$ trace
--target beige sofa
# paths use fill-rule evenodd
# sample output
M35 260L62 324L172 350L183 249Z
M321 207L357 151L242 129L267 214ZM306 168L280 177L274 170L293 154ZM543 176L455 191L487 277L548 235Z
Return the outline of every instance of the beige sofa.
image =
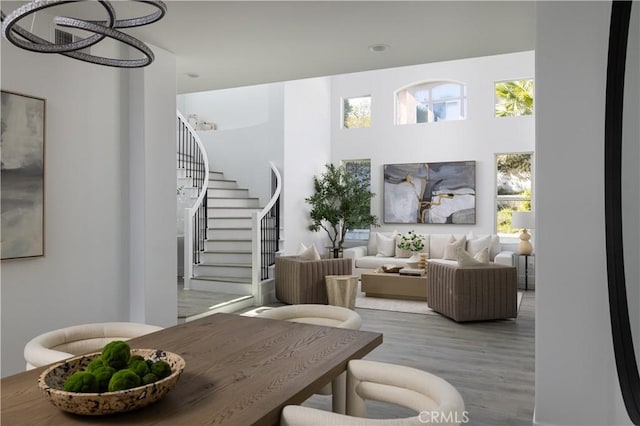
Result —
M358 276L364 272L371 272L383 265L393 265L404 266L412 253L396 248L400 238L399 233L381 231L381 232L372 231L367 246L352 247L344 250L344 257L353 260L353 273ZM429 259L442 259L446 263L457 265L457 258L443 259L447 246L453 239L458 240L465 238L464 248L473 256L481 247L488 247L491 262L508 266L514 266L514 254L510 251L502 250L498 236L493 234L476 235L472 233L464 234L456 234L445 233L441 234L421 234L424 238L424 249L421 251L429 254ZM395 233L395 248L392 254L382 255L377 239L379 234L388 241Z

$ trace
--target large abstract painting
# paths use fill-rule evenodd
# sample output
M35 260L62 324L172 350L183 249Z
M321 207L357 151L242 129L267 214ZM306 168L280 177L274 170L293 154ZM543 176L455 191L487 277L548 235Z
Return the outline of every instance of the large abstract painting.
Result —
M475 224L475 161L450 162L391 164L384 165L384 210L383 219L385 223L417 223L440 224Z
M1 96L0 131L0 156L1 166L0 170L1 188L1 259L30 258L44 255L44 150L45 128L45 100L20 94L2 91Z

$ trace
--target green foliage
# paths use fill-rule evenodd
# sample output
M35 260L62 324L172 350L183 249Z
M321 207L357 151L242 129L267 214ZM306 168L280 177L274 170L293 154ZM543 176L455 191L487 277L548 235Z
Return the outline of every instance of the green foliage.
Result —
M533 80L521 80L517 81L508 81L495 84L495 93L497 101L495 113L496 117L515 116L532 115L533 111L534 99L533 95L534 91L534 85Z
M152 373L149 373L142 377L142 385L146 385L158 381L159 379L156 375Z
M157 377L161 379L166 377L170 375L171 373L171 368L170 366L167 362L160 360L154 363L151 368L151 373L155 374Z
M417 234L412 230L400 236L400 241L397 245L397 247L404 250L408 250L413 252L417 252L421 251L424 247L424 236Z
M116 370L112 368L107 366L103 366L98 368L93 371L93 375L96 377L98 384L99 392L103 392L107 391L110 380L113 375L116 371Z
M92 372L100 368L105 366L103 361L101 357L97 357L89 363L86 369L88 372Z
M102 355L102 359L105 365L109 366L118 370L127 366L131 356L130 347L125 341L114 341L109 343L103 348Z
M531 159L531 154L526 153L522 154L505 154L497 156L497 168L499 172L506 173L531 173L532 168Z
M348 160L343 163L345 168L347 172L355 174L358 180L367 186L367 189L370 190L371 174L371 169L370 160Z
M512 213L517 210L510 208L504 208L497 211L497 232L505 234L513 233L516 231L511 228Z
M130 362L127 368L132 371L136 373L139 377L143 377L150 372L150 368L144 360L135 360L131 362Z
M368 102L363 99L367 98L357 98L353 99L345 99L343 109L343 124L345 128L353 128L370 127L371 123L371 115L370 98L368 98Z
M123 390L143 384L148 384L171 375L172 371L171 367L167 362L162 360L154 361L138 355L131 356L130 346L124 341L114 341L104 346L101 356L90 362L85 370L75 372L66 379L63 387L64 391L76 392L99 392ZM121 364L126 359L129 363ZM122 367L114 367L108 365L117 365Z
M342 248L347 229L365 228L371 226L378 226L378 218L370 213L370 201L374 194L369 191L368 184L363 182L353 173L346 170L344 166L337 166L327 163L325 172L319 177L314 176L314 194L304 200L311 205L310 217L312 222L308 229L316 232L322 229L326 231L332 243L332 248Z
M119 391L136 387L140 385L141 381L140 377L134 372L128 369L122 369L113 374L109 382L108 387L109 392Z
M531 201L531 188L524 189L523 196L528 198L528 200L524 202L523 203L523 207L521 211L530 211L532 210Z
M524 212L531 211L531 203L530 199L525 201L508 201L499 203L497 213L497 233L510 234L519 233L519 229L514 229L512 226L512 214L515 212ZM525 190L525 195L530 197L531 193L531 189Z
M86 371L77 371L67 378L63 386L63 391L74 392L80 392L89 393L98 392L98 382L96 378L93 374Z

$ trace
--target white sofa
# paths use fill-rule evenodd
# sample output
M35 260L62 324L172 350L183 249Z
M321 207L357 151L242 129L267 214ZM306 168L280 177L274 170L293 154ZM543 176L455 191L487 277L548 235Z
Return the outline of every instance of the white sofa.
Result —
M371 235L367 246L360 246L344 249L344 257L353 259L353 275L359 275L365 272L371 272L383 265L391 265L404 266L412 253L396 248L400 238L400 233L395 232L371 231ZM421 251L429 254L429 259L439 259L444 263L457 264L457 259L453 258L443 259L447 247L453 240L458 241L465 237L464 247L472 256L485 247L489 247L490 262L514 267L514 254L510 251L502 250L498 235L491 234L476 235L472 233L464 234L430 234L420 233L424 238L424 249ZM395 233L394 253L389 252L389 240ZM380 247L377 240L380 233L386 242L385 247ZM384 254L384 249L388 250Z

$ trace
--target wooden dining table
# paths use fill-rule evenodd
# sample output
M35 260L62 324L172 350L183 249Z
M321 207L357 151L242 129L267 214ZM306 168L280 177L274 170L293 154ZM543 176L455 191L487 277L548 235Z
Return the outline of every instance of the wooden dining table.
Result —
M3 425L69 425L92 424L179 425L278 425L282 408L287 405L301 403L343 372L349 360L361 358L381 344L383 334L230 314L219 313L164 329L129 341L131 347L160 349L178 354L184 358L186 366L175 387L161 400L144 408L126 413L103 416L83 416L67 413L52 405L40 391L36 380L47 367L41 367L1 379L1 420Z

